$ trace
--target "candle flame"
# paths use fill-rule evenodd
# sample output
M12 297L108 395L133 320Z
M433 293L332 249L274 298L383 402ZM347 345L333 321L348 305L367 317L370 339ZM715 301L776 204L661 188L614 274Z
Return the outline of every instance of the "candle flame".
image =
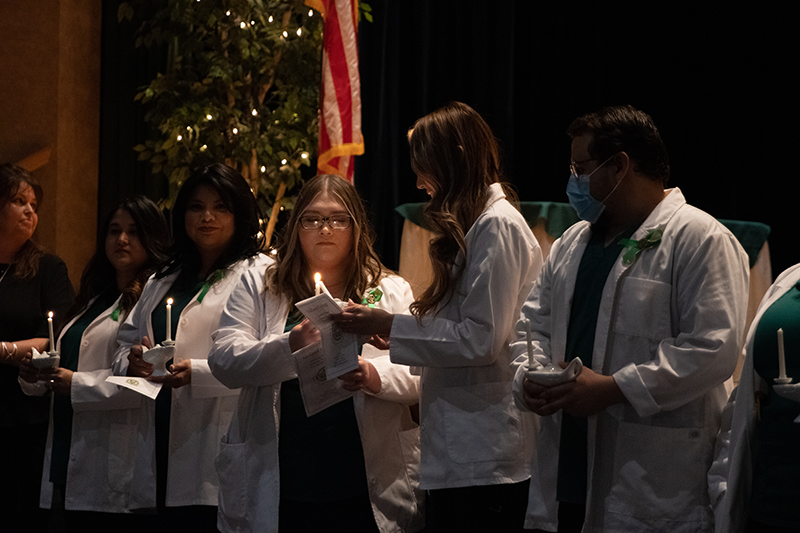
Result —
M319 283L321 280L321 275L318 271L314 276L315 283Z
M167 305L171 306L173 302L173 299L172 298L168 298L167 301Z
M52 311L51 310L48 314L48 318L52 319L54 315Z

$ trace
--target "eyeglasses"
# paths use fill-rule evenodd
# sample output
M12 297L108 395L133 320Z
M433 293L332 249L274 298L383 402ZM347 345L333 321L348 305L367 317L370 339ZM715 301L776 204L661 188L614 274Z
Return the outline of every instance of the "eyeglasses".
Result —
M326 226L326 225L332 229L336 230L349 228L351 224L351 217L348 215L335 215L328 217L324 217L316 215L300 216L300 223L303 229L310 230L319 230Z
M598 159L596 158L590 158L585 160L577 161L571 161L570 164L569 169L570 167L570 172L575 174L576 175L580 174L579 173L576 166L579 165L590 162L591 161L598 161Z
M600 161L596 158L590 158L580 161L570 161L570 172L576 175L580 174L577 169L577 165L580 165L592 161ZM592 174L601 167L605 165L609 161L616 156L618 152L613 154L602 163L595 168L590 174Z

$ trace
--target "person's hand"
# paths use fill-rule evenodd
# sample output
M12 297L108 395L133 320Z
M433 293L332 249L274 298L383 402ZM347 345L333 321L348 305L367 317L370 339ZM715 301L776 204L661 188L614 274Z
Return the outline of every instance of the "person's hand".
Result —
M321 335L318 329L306 318L299 324L293 327L289 336L289 342L290 350L294 352L304 347L315 343L321 341Z
M70 396L73 371L63 368L62 367L42 369L40 373L40 378L45 378L47 387L56 393L61 395Z
M367 342L372 345L376 348L380 350L388 350L390 347L390 338L385 336L379 335L372 335Z
M176 363L171 364L168 369L170 373L163 376L157 376L149 377L148 380L155 383L162 383L166 386L176 389L182 387L191 383L191 359L187 359Z
M341 314L331 315L331 320L335 322L342 331L362 335L389 337L391 331L394 315L380 309L356 304L351 300Z
M527 406L536 413L542 416L548 416L562 409L569 414L581 417L596 414L617 403L623 403L627 401L612 376L600 375L585 366L576 380L550 387L544 387L536 384L526 379L523 383L523 398ZM568 364L561 362L560 367L565 368Z
M342 386L346 391L356 392L365 389L374 394L378 394L381 389L381 381L380 376L374 366L367 360L359 356L358 359L359 367L338 377L343 382Z
M32 365L31 355L27 355L20 361L19 372L19 376L25 381L29 383L37 383L39 375L39 370Z
M152 346L149 339L146 335L142 340L142 344L133 346L130 350L128 357L129 362L126 375L134 377L147 378L153 373L153 365L146 362L143 358L143 347L151 348Z

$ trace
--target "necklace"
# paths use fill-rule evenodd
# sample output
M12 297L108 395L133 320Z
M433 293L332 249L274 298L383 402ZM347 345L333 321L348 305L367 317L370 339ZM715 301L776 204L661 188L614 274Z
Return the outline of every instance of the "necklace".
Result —
M6 266L2 274L1 276L0 274L0 283L1 283L9 270L11 265L10 264Z

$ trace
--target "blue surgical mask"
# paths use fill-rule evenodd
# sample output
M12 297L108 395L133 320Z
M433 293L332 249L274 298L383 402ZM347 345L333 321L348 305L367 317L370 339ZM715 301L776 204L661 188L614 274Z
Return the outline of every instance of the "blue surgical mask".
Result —
M572 171L568 181L566 192L568 196L570 205L574 208L580 218L593 224L595 224L605 209L605 202L621 183L621 179L601 202L597 200L591 195L590 188L590 179L591 175L608 162L614 156L612 156L588 174L577 175Z

